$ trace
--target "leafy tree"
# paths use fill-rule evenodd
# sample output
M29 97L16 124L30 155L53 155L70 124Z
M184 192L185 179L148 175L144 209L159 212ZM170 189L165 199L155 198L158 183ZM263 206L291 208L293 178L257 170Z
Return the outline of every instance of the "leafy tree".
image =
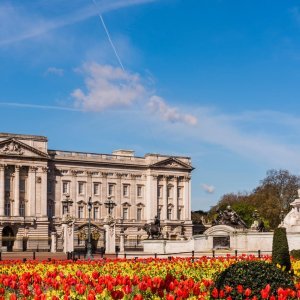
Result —
M290 174L288 170L268 170L265 178L261 181L259 186L254 189L251 193L240 193L236 194L232 193L223 195L216 206L213 207L209 212L210 219L213 220L217 213L217 209L224 210L228 204L235 210L246 223L249 227L253 221L252 214L255 208L257 209L265 224L270 226L271 230L275 228L280 224L280 216L282 211L286 215L290 209L290 203L297 198L297 191L300 187L300 177L295 175Z

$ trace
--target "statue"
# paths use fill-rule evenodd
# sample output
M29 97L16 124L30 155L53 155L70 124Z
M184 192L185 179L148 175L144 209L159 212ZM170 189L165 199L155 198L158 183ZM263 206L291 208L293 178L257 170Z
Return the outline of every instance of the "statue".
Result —
M228 205L226 209L224 211L218 210L218 215L215 220L214 219L213 225L227 225L235 227L246 228L247 228L247 225L246 224L236 212L232 209L230 205Z
M146 231L148 235L147 240L151 236L152 239L162 237L161 229L160 224L160 220L157 215L156 217L155 215L154 222L152 223L147 223L141 228Z

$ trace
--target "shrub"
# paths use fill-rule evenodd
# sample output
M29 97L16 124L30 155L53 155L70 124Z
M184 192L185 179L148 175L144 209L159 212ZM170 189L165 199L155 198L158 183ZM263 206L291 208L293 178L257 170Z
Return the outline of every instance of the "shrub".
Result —
M300 249L295 250L294 248L291 252L290 250L290 257L291 255L294 259L299 260L300 260Z
M241 261L228 267L228 268L218 275L215 282L215 287L220 291L227 291L226 297L230 295L233 299L237 299L239 295L248 288L251 290L251 297L255 296L259 299L261 299L261 291L266 288L267 285L270 285L270 294L276 295L278 287L285 288L295 289L292 277L288 273L284 272L272 264L261 261ZM233 289L228 289L229 286Z
M286 229L282 227L280 228L276 228L274 232L273 240L272 253L272 262L276 265L280 265L283 270L288 271L291 269L291 265L289 251L287 238L286 233Z

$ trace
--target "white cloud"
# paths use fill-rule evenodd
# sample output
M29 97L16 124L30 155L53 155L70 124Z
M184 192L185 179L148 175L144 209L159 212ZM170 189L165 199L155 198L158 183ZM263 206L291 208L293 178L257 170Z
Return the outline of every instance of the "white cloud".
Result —
M60 68L52 67L50 67L46 70L45 75L52 74L59 76L63 76L64 74L64 70Z
M204 184L201 185L203 190L208 193L210 194L214 193L215 189L216 188L212 185L209 185L204 183Z
M139 75L127 72L119 68L107 65L101 65L94 63L85 64L81 70L85 77L86 92L81 89L75 89L72 93L72 95L75 100L75 107L80 108L86 111L102 111L108 108L113 107L128 106L139 100L144 98L145 94L145 89L141 82Z
M167 104L164 99L158 96L155 95L150 98L148 105L151 111L160 115L160 116L163 120L173 122L171 123L177 122L184 123L188 125L196 125L197 123L197 118L194 116L190 114L181 113L176 107L172 107Z

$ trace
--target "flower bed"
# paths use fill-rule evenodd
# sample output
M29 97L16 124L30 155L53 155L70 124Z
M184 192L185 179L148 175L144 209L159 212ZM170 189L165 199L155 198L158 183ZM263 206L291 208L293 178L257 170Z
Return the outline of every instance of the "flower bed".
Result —
M215 276L238 260L258 260L253 256L241 256L237 258L228 256L223 258L210 258L204 257L193 260L189 258L157 259L146 259L128 260L124 259L91 261L61 261L43 262L29 261L25 263L18 261L0 261L0 299L112 299L201 299L225 299L230 300L230 289L238 289L238 299L258 299L251 296L251 291L244 286L228 287L223 291L217 291L213 286ZM300 295L300 285L296 284L295 290L282 290L277 298L271 298L272 291L266 286L259 299L299 299ZM293 265L296 275L300 275L300 262L294 260ZM270 257L264 257L263 260L270 261Z

